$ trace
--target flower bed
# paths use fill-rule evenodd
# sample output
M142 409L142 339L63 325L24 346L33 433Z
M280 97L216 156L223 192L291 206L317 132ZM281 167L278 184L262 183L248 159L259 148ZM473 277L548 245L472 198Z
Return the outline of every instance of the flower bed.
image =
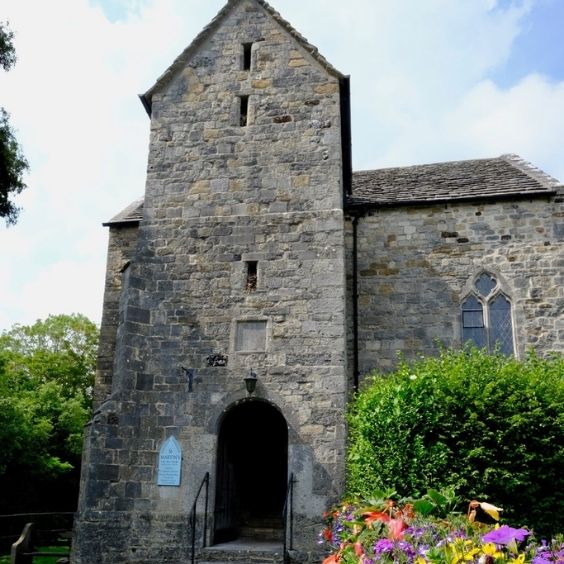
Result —
M551 540L536 539L532 531L498 524L500 508L489 504L476 501L471 502L467 515L457 514L447 509L449 498L437 492L431 491L421 500L397 502L390 499L371 500L367 503L346 503L326 514L326 526L320 535L320 543L330 547L331 553L322 564L372 564L378 562L392 562L413 564L438 563L454 564L472 562L483 564L498 562L543 564L564 563L564 542L561 536Z

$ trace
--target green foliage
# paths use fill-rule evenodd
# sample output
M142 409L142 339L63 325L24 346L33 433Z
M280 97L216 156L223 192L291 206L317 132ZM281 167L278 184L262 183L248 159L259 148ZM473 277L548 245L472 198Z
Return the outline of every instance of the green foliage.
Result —
M414 509L419 515L424 516L433 515L441 518L445 518L449 515L454 514L457 507L460 501L453 488L449 488L440 492L430 488L424 496L412 502Z
M469 349L461 352L445 351L437 358L424 359L411 365L403 363L395 373L387 376L375 375L370 384L352 403L349 414L350 435L348 457L348 487L350 493L370 499L373 491L391 487L401 495L409 493L420 496L430 488L438 490L450 488L466 499L493 500L503 508L505 517L524 523L544 533L564 530L564 418L564 357L542 359L532 354L523 361Z
M16 58L15 49L13 43L14 33L9 28L7 22L0 22L0 65L6 72L15 64Z
M97 327L82 315L60 315L50 317L31 326L16 326L0 335L0 453L0 484L12 493L24 483L29 490L29 483L46 483L65 475L79 466L81 453L83 428L90 415L98 335ZM10 505L6 496L0 503Z
M0 106L0 217L5 218L7 224L14 224L17 220L19 210L11 200L12 196L21 192L26 186L23 180L23 173L27 170L29 165L23 154L10 125L8 113ZM16 59L13 38L14 34L8 27L7 23L0 22L0 66L7 71L15 64Z

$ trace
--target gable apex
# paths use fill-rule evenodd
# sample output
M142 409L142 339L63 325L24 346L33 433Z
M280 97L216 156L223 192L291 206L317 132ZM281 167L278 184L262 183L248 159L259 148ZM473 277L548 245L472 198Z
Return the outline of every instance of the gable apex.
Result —
M317 48L313 45L302 35L269 4L264 0L228 0L225 5L210 22L193 40L157 80L154 85L143 94L138 95L149 116L152 110L152 97L156 90L170 81L175 76L176 72L186 64L195 52L214 32L233 9L244 2L253 3L264 9L281 28L287 33L318 63L330 74L341 80L346 77L328 62L326 58L322 56Z

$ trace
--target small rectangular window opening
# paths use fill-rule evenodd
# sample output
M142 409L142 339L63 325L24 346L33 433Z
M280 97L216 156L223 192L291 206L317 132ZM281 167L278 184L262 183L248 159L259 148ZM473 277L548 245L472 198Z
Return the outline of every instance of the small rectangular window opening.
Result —
M240 125L243 127L247 126L248 114L249 96L247 95L245 96L241 96L240 99Z
M252 43L243 43L243 70L247 70L247 71L251 69L252 46Z
M257 267L258 265L257 261L247 261L247 272L246 287L246 291L251 292L255 291L257 288L257 281L258 271Z

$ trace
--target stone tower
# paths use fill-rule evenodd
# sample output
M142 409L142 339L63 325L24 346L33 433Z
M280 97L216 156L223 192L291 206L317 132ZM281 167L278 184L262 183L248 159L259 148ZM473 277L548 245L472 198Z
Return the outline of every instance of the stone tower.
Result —
M293 546L302 556L315 550L321 515L341 495L344 477L345 408L347 398L345 257L343 201L351 179L347 80L263 0L231 0L141 99L152 120L147 180L142 216L133 205L110 222L110 244L96 396L97 410L88 428L83 463L83 476L73 551L74 563L185 562L191 555L189 514L201 481L210 473L207 545L246 536L281 541L289 480L293 477ZM203 543L204 495L197 505L197 547ZM249 394L244 378L256 376L256 390Z

